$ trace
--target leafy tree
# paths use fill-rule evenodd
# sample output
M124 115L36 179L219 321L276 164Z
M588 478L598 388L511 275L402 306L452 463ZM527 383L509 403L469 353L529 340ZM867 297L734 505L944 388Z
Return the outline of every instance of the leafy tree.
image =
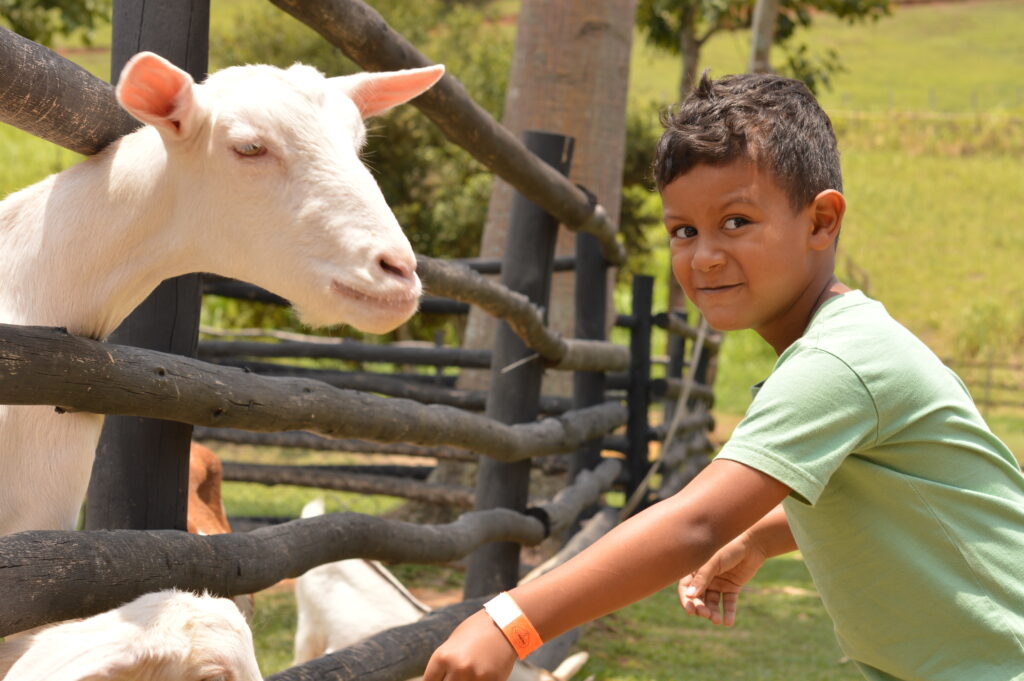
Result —
M16 33L45 45L52 45L56 36L70 36L76 34L87 44L91 44L93 30L110 21L112 0L0 0L0 19Z
M639 0L637 18L638 24L651 43L683 55L683 73L680 83L680 99L692 88L698 73L701 48L716 32L749 28L752 19L754 0ZM811 53L805 44L796 42L795 33L797 29L811 27L815 13L826 12L850 23L879 19L890 12L890 0L781 0L774 38L776 44L782 46L785 52L785 64L780 71L803 81L814 91L829 85L831 76L841 70L841 61L835 50L827 50L822 56Z

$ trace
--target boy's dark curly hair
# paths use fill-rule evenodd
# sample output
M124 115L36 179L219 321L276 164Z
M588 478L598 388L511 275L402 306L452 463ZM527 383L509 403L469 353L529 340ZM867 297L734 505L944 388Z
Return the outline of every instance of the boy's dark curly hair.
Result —
M829 119L806 86L800 81L767 74L741 74L711 80L705 72L696 88L687 96L675 113L668 112L661 117L666 130L658 142L654 164L654 177L659 190L698 164L719 165L746 158L772 174L779 185L788 195L795 211L802 209L820 192L827 189L842 191L842 180L836 139Z

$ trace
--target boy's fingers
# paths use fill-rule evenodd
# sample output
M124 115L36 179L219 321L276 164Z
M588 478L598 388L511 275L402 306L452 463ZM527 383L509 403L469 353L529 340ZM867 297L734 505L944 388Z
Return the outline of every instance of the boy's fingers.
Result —
M738 598L738 593L724 593L723 605L724 625L728 627L732 626L735 622Z

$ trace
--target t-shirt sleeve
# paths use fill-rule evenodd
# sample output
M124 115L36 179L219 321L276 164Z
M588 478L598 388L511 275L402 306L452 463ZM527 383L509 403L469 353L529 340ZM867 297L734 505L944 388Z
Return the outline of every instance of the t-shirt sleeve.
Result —
M737 461L771 476L789 487L797 498L813 506L834 472L849 454L873 444L878 436L878 414L870 393L856 373L838 357L819 348L800 351L777 367L761 387L744 417L717 457Z

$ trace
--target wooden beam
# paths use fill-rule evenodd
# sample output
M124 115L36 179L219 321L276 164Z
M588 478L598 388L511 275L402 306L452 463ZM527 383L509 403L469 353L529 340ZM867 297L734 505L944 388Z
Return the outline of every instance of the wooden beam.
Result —
M162 418L193 424L261 431L307 430L334 437L357 437L384 442L406 442L424 445L453 445L479 452L503 461L522 461L535 456L572 451L582 443L605 434L626 422L626 408L618 403L607 403L528 423L509 425L459 409L333 388L315 380L264 377L179 356L76 337L56 328L0 325L0 404L44 404L72 410Z

